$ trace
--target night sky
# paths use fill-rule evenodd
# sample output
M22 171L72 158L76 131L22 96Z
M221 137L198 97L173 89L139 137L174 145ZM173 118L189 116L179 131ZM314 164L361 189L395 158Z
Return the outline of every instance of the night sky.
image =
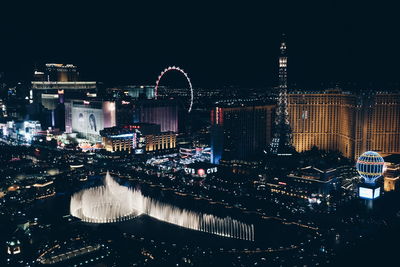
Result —
M111 84L153 84L160 71L169 65L176 65L185 69L190 75L195 86L214 87L224 85L257 86L276 86L277 62L281 33L286 32L289 56L289 82L301 86L313 86L352 82L363 84L373 83L389 85L400 81L400 48L398 8L392 2L344 1L320 1L278 1L270 3L243 1L236 3L226 1L184 1L172 4L167 1L133 1L128 5L113 1L102 4L95 2L90 4L68 1L53 1L39 4L37 0L30 4L17 3L12 6L2 4L0 18L0 71L4 72L6 81L29 80L35 64L40 65L47 62L70 63L77 64L84 79L101 81Z

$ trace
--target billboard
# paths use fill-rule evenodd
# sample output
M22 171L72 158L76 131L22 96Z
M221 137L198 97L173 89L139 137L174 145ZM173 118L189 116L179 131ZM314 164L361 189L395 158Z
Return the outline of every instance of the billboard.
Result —
M82 136L86 138L100 138L100 131L107 127L115 126L115 103L111 102L98 103L94 103L84 102L84 104L74 104L71 109L72 127L72 131L78 133Z
M374 198L376 198L380 196L380 187L379 187L375 189L374 192Z
M104 128L103 113L102 109L85 108L77 107L72 107L72 130L79 133L86 134L92 134L99 135L99 131Z
M359 194L360 198L371 199L373 199L373 189L369 188L361 187L359 189Z
M359 187L359 196L360 198L369 199L375 199L379 197L380 195L380 187L373 188L363 187Z

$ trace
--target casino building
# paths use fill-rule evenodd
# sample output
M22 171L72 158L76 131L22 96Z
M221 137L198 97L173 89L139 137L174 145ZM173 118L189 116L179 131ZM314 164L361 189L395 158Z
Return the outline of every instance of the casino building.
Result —
M46 109L51 110L56 109L58 103L64 103L65 100L75 99L79 99L84 97L97 95L98 85L96 81L79 81L79 73L76 66L72 64L47 63L43 71L35 71L34 76L34 81L31 82L31 96L35 103L41 103Z
M276 194L303 199L319 201L326 200L330 197L330 192L339 184L336 175L336 169L325 169L323 170L312 166L308 166L290 174L285 177L276 177L270 180L267 185L270 189L272 194Z
M100 131L106 128L112 127L116 125L116 117L115 102L98 100L72 100L65 103L65 123L66 133L76 132L81 138L85 138L93 142L97 142L101 141Z
M79 78L79 73L76 66L72 64L47 63L40 70L36 69L34 73L33 82L32 80L29 96L28 115L30 119L40 120L42 125L46 128L65 130L65 120L64 122L65 112L64 103L73 99L84 99L96 97L99 92L99 83L92 81L81 81Z
M292 138L295 149L299 152L309 150L314 146L324 150L334 150L339 151L345 156L351 159L357 159L363 152L372 150L384 155L394 153L400 152L400 107L400 92L371 92L359 94L346 92L339 89L321 91L294 91L288 94L288 109L290 125L292 130Z
M161 132L171 132L178 133L178 105L174 101L170 100L138 100L135 104L133 115L134 116L133 121L135 123L152 123L160 125L161 129Z
M161 152L170 152L176 148L176 134L171 132L161 132L161 128L160 125L147 123L139 123L130 125L122 127L116 127L106 128L100 131L104 148L108 151L113 152L123 152L139 154Z

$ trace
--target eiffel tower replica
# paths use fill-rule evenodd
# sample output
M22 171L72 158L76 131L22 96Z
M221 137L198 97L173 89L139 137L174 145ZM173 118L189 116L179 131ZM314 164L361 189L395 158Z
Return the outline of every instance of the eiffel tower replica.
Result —
M287 93L287 86L288 82L287 75L287 67L288 59L287 55L286 38L283 34L280 48L279 67L279 94L276 112L275 123L275 132L273 140L272 140L270 149L272 154L280 156L288 156L292 155L295 150L292 145L292 139L291 128L289 124L288 112Z

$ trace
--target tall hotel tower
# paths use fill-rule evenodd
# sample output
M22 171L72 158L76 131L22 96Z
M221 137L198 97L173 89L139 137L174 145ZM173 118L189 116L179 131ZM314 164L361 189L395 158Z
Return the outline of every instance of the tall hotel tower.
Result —
M377 151L382 155L400 153L400 91L372 91L364 90L360 93L350 93L336 88L322 91L293 91L288 95L289 119L293 136L293 144L298 152L309 150L314 146L324 150L333 150L340 151L344 156L355 160L364 152L370 150Z
M288 105L287 96L287 65L288 61L287 52L286 40L285 35L283 35L280 47L279 68L279 92L278 103L275 121L276 126L275 133L271 146L271 149L274 154L281 155L290 154L292 150L291 141L291 131L289 123Z

